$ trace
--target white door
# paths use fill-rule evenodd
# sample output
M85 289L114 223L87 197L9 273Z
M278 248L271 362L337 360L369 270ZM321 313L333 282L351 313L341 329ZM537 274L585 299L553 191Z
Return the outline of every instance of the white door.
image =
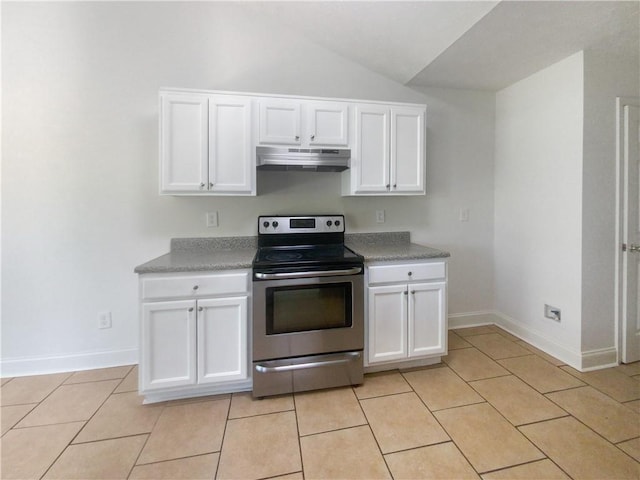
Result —
M141 358L140 362L141 374L141 388L142 392L173 387L192 385L196 384L196 314L195 310L196 302L192 300L148 303L143 304L143 312L141 334Z
M640 138L639 122L640 108L636 105L624 105L623 110L622 150L625 185L623 204L623 242L627 247L623 254L622 269L623 280L622 293L622 325L621 358L623 363L629 363L640 360L640 302L639 288L640 266L640 170L639 166L640 160L639 148Z
M424 193L425 173L425 110L416 108L394 108L392 109L391 124L391 192Z
M408 357L416 357L446 353L446 303L446 283L426 283L422 284L409 284L408 342Z
M408 294L406 285L368 287L368 363L382 362L407 358L407 312Z
M211 98L209 102L209 191L218 193L251 194L253 190L253 174L255 170L254 157L251 150L251 100L245 97L217 96Z
M338 146L346 146L348 143L348 105L340 103L319 102L306 105L307 111L307 130L306 134L309 137L304 140L311 146L319 145Z
M356 154L355 163L353 160L351 170L356 174L356 184L353 193L365 193L388 192L390 188L390 171L389 167L390 157L390 145L389 141L390 131L390 112L389 108L373 105L357 105L356 110L356 141L355 146Z
M272 99L259 99L259 144L273 144L300 145L301 141L300 134L300 122L301 118L300 103L292 101L288 101Z
M248 318L247 313L248 299L247 295L238 297L211 299L198 301L198 383L212 383L236 380L242 380L247 378L247 347L248 341L247 326Z
M208 97L204 95L169 95L161 96L161 191L165 193L206 191L208 179Z

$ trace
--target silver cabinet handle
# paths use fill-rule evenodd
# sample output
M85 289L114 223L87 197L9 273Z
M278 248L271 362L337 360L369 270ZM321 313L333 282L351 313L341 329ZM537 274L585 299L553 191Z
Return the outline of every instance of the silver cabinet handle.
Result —
M255 278L264 280L277 279L309 278L310 277L343 276L359 274L363 269L359 267L353 267L353 268L341 270L313 271L296 272L276 273L255 273Z
M361 357L361 352L348 352L341 354L323 355L318 357L317 361L285 365L279 365L277 361L263 362L255 365L255 369L257 372L264 373L283 372L321 367L344 364L348 363Z

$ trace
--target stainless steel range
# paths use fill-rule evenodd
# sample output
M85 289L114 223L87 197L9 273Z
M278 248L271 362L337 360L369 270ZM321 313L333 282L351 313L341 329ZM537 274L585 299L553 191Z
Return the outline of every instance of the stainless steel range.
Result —
M258 220L258 250L253 262L253 396L257 397L345 385L363 383L364 303L363 258L344 246L344 218L341 214L320 216L261 216Z

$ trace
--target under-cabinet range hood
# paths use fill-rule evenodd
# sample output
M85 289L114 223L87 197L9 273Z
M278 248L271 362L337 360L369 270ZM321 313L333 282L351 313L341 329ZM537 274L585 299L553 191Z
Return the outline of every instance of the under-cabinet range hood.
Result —
M257 170L270 170L283 171L287 170L302 171L333 172L340 172L349 168L349 161L351 153L349 149L316 148L312 149L280 147L266 147L256 146L257 164Z

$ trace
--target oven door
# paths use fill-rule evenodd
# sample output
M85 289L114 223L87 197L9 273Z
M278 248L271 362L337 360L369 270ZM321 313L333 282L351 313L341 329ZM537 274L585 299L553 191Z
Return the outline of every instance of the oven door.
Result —
M273 274L255 274L269 279L253 281L253 361L261 361L358 350L363 350L364 336L364 287L362 274L341 275L325 272L312 272L317 275L296 274L303 278L281 278L285 275L273 277ZM352 271L363 271L360 267Z

